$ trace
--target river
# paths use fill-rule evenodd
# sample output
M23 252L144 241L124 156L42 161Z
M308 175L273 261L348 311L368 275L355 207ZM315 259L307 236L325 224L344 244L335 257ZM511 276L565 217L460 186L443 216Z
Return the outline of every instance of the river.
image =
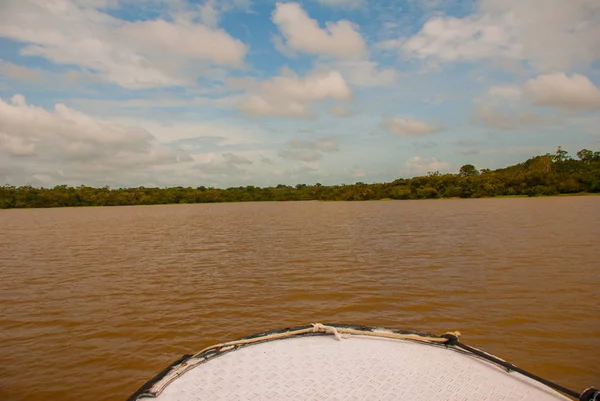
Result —
M600 387L600 196L502 199L352 202L288 202L14 210L0 211L0 399L7 401L28 400L122 400L178 357L212 344L261 331L314 322L352 323L424 330L437 334L459 329L463 342L482 348L535 373L579 391L592 384Z

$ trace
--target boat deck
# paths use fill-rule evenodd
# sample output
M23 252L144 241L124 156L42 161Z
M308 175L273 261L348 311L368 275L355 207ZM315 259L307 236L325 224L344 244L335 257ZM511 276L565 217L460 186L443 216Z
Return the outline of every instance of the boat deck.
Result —
M156 398L138 398L142 400L173 401L212 400L363 400L459 400L463 401L476 400L515 401L520 400L570 400L568 398L543 385L516 372L510 372L490 362L451 347L404 340L356 336L337 341L332 336L312 335L270 341L249 345L222 354L198 365L171 381Z

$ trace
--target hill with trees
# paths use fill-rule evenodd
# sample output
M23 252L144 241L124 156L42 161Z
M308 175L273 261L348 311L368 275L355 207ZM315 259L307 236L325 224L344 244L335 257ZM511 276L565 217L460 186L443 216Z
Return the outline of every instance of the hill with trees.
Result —
M438 172L431 172L426 175L407 179L401 178L391 182L368 184L359 182L351 185L341 185L325 186L318 183L313 185L301 184L295 186L281 185L262 188L253 186L237 187L222 189L201 186L197 187L148 188L144 187L112 189L108 187L96 188L85 186L73 187L61 185L50 188L39 188L28 185L17 187L8 185L0 186L0 208L35 208L81 206L106 206L198 203L261 201L275 201L326 200L347 201L394 199L474 198L505 196L548 196L564 194L600 193L600 151L580 150L575 158L570 157L560 146L555 153L533 157L523 163L495 170L479 169L470 164L462 166L457 174L442 174Z

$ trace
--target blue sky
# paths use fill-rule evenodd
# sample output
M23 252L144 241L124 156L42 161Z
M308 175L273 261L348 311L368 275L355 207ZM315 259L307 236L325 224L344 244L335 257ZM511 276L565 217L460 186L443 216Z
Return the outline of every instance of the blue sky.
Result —
M0 6L0 181L8 184L46 186L61 184L121 187L134 186L227 186L314 183L328 184L385 181L433 172L454 172L469 162L480 168L500 168L562 146L573 154L583 148L600 149L600 3L593 0L380 0L311 0L292 2L253 0L4 0Z

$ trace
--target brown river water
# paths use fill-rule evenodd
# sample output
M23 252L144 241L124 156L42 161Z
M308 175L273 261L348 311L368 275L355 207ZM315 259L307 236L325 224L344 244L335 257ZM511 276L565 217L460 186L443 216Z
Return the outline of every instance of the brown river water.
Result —
M425 330L438 335L450 330L461 330L463 342L485 349L537 374L579 391L590 385L600 385L600 197L559 197L551 198L356 202L289 202L15 210L0 211L0 400L124 400L145 382L181 355L199 350L205 346L257 332L313 322L350 323Z

